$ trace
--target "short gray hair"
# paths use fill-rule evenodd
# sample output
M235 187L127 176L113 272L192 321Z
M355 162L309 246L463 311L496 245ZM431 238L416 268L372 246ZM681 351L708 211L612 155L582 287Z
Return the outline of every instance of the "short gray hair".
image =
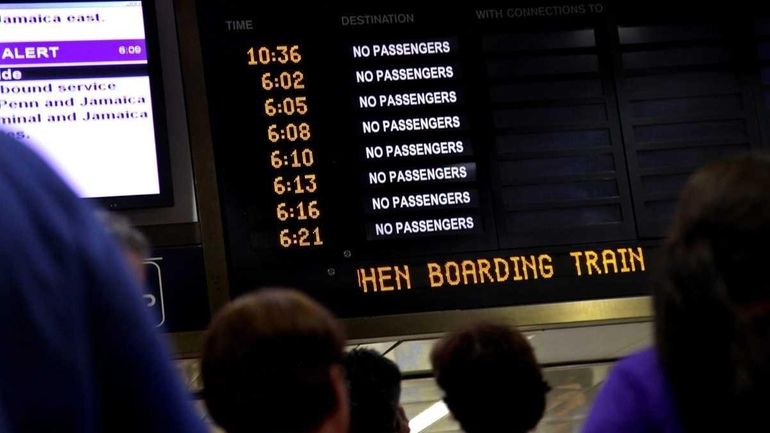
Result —
M130 220L124 216L116 213L103 210L98 210L96 213L98 218L104 225L107 231L117 240L121 247L144 258L150 257L150 244L145 235L140 231L131 225Z

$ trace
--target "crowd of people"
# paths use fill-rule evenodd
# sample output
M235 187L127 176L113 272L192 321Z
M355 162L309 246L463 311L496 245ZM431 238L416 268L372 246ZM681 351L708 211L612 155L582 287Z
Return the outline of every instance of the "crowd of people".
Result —
M32 151L8 138L0 138L0 314L0 433L153 432L202 433L208 429L195 410L142 306L140 292L141 266L130 266L130 254L146 255L147 243L133 236L119 220L103 224ZM769 423L762 410L770 401L770 287L763 270L770 257L770 159L753 154L713 163L695 173L684 187L676 217L664 247L663 268L653 288L655 345L618 362L600 391L584 427L584 433L660 433L748 430L765 431ZM229 433L409 433L409 423L400 401L402 375L395 363L370 350L345 351L346 338L339 322L327 309L299 292L288 289L262 289L234 300L215 315L205 335L201 361L205 404L213 420ZM492 323L475 323L447 334L430 353L434 376L449 410L466 433L533 432L544 415L549 388L529 342L516 329Z

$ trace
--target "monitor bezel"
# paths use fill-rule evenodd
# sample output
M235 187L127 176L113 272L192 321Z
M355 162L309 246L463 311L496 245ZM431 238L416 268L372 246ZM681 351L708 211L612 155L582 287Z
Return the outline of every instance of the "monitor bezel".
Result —
M94 1L84 0L15 0L2 3L7 4L19 4L106 3L138 3L142 6L149 81L155 142L155 150L159 192L155 194L144 194L113 196L89 197L83 197L85 200L96 203L110 210L121 210L173 206L174 202L170 156L170 147L168 130L162 67L155 0L98 0Z

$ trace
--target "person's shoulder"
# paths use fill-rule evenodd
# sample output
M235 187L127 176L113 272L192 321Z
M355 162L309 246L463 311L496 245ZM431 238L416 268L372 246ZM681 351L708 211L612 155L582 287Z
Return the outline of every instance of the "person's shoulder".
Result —
M639 399L648 402L661 417L667 416L673 412L673 404L671 400L671 392L659 354L654 346L631 354L618 362L613 368L611 375L617 383L621 383L636 394Z
M632 433L678 432L676 416L659 357L655 348L651 347L633 353L618 361L612 368L592 408L582 433L613 433L617 432Z
M654 347L650 347L635 352L623 358L617 362L614 368L617 372L629 375L647 377L652 374L662 374L662 367L658 353Z
M636 392L646 396L656 396L653 398L659 398L667 392L667 385L662 365L657 351L654 346L631 353L620 360L612 367L610 374L610 379L617 384L637 390Z

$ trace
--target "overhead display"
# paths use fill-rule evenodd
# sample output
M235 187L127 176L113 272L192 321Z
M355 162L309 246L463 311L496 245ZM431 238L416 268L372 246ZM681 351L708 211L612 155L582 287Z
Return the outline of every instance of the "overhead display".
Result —
M99 199L111 209L171 204L167 143L163 97L160 82L159 55L154 32L154 3L147 1L65 1L61 2L21 2L0 4L0 127L2 131L32 146L49 161L81 197Z
M471 2L440 8L418 2L393 2L352 5L325 3L301 5L239 1L199 1L198 13L232 293L236 295L263 285L298 286L327 304L339 315L350 317L632 296L648 293L648 282L681 185L694 168L717 158L762 147L767 135L766 109L761 97L763 22L756 13L725 17L656 12L642 7L622 10L607 3L507 5Z

